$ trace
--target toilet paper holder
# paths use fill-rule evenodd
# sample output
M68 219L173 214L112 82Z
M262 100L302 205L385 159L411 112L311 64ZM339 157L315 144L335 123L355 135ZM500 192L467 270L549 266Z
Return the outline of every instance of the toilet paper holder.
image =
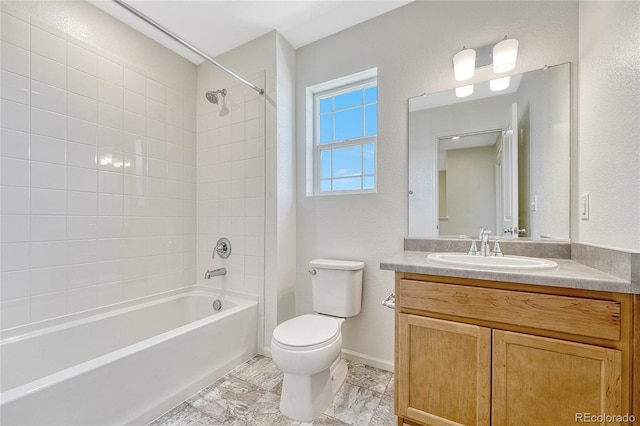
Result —
M395 309L395 293L392 293L384 299L381 304L386 307L391 309Z

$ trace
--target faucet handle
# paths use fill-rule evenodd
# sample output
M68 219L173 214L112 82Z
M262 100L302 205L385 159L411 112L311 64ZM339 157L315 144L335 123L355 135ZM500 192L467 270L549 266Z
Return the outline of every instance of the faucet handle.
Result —
M499 241L495 239L495 243L492 251L491 252L493 256L499 257L503 257L504 255L501 250L499 245Z
M467 254L470 255L477 255L478 253L476 242L475 240L472 240L471 246Z
M215 258L216 251L221 258L228 258L231 253L231 243L228 238L222 237L217 241L216 245L212 254L212 258Z

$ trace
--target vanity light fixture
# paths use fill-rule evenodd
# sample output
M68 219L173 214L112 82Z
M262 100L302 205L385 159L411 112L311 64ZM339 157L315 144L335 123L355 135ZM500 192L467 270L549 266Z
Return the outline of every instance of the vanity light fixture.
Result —
M474 85L468 85L466 86L458 87L455 89L456 97L461 98L469 96L473 93L474 87Z
M504 77L496 79L490 80L489 84L490 86L490 90L495 92L503 90L509 87L510 81L510 76L506 76L508 77Z
M487 66L492 65L494 73L502 73L507 72L515 68L519 43L517 39L508 39L506 35L503 40L493 45L487 45L474 49L463 47L464 48L453 56L454 73L455 81L464 81L473 77L475 73L475 69Z
M473 49L464 48L453 57L454 69L455 81L464 81L469 79L473 77L474 75L476 64L476 51Z

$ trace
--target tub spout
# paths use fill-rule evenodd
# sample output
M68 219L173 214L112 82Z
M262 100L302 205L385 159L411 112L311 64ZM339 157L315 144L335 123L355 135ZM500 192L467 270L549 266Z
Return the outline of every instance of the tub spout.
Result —
M204 278L207 279L211 279L212 277L226 275L226 268L222 267L217 269L211 270L207 270L205 273Z

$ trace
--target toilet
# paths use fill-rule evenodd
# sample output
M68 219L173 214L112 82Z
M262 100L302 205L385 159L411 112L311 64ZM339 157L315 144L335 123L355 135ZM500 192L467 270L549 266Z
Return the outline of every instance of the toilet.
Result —
M317 259L310 262L313 309L318 313L302 315L286 321L275 327L271 342L271 355L274 363L284 374L280 405L281 413L293 419L301 421L312 421L325 411L344 382L347 374L347 365L341 357L342 340L341 327L346 318L359 314L361 307L363 262L326 259Z

